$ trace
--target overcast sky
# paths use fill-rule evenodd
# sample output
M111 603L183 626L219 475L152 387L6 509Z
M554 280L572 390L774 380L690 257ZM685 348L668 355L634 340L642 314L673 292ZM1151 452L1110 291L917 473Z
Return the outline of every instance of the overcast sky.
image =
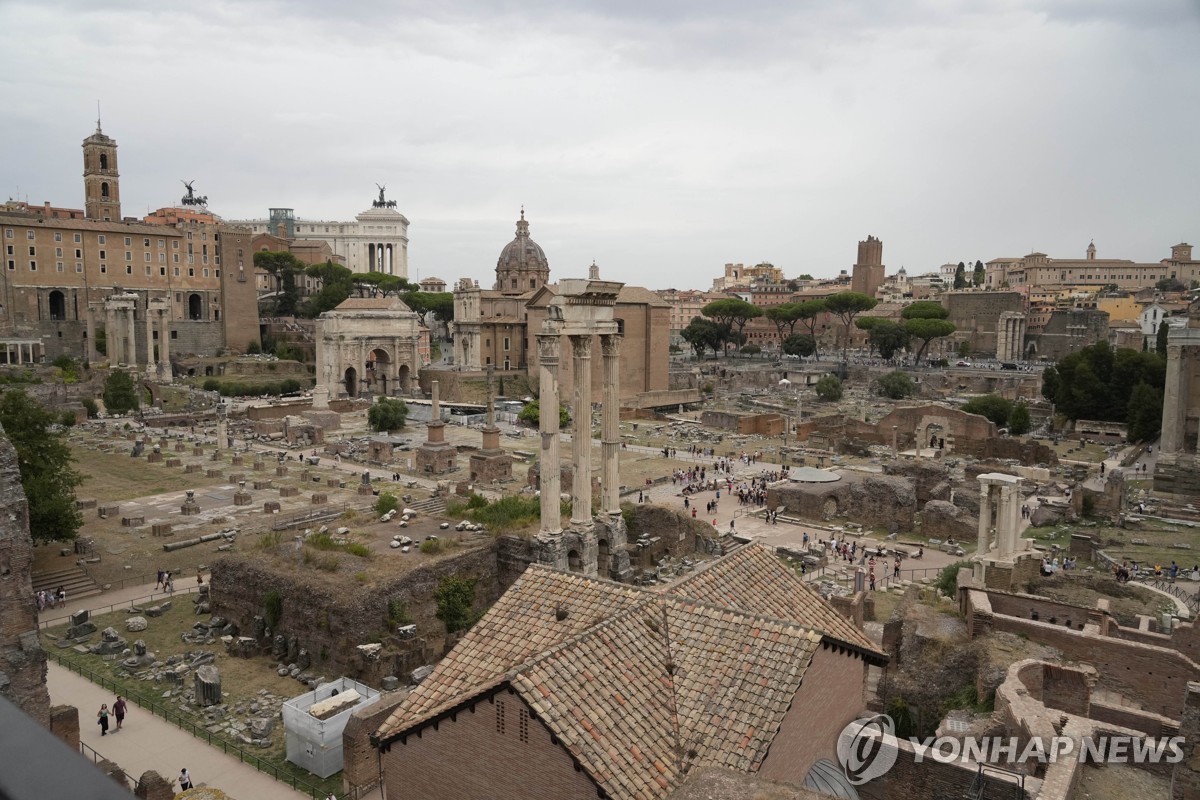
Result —
M831 276L853 264L859 238L881 237L888 270L930 271L942 263L1044 252L1056 257L1081 257L1093 238L1101 256L1156 262L1179 240L1200 245L1200 2L1196 0L738 0L403 2L389 0L200 2L0 0L0 196L82 207L80 141L93 131L99 99L105 132L119 141L123 210L127 216L178 203L186 177L223 218L263 217L271 206L293 207L302 218L342 220L368 208L381 182L410 221L409 272L420 277L473 277L490 286L498 251L511 239L521 204L557 278L583 275L594 258L605 278L656 287L707 287L726 262L772 261L790 275Z

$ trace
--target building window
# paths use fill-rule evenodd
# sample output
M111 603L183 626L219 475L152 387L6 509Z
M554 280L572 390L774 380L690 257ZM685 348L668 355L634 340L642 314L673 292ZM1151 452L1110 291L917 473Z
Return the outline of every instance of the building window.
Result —
M221 271L219 269L215 269L217 270L214 270L214 277L216 278L220 278Z
M151 276L152 274L152 269L148 264L145 268L145 272L146 276Z
M34 246L29 246L28 251L29 249L29 255L31 256L35 256L36 254L36 247Z
M171 334L171 339L177 339L178 337L178 332L172 329Z
M31 260L29 263L29 267L30 271L35 271L37 270L37 266L36 261Z
M106 259L106 251L104 250L100 250L99 253L99 257L102 261Z
M507 352L510 348L510 341L509 337L503 337L503 349Z
M61 247L57 247L56 250L56 257L58 258L62 258L63 254L63 250Z
M165 277L167 273L167 271L165 267L160 267L159 272L160 276L164 276Z
M99 245L100 244L106 244L106 236L102 234L99 234L97 240Z
M179 278L180 274L180 269L177 265L175 268L174 266L174 276Z
M124 236L124 245L127 247L131 246L131 237L126 236L125 238Z
M78 273L82 273L83 271L83 266L82 262L76 262L76 272Z
M33 240L35 239L35 235L34 230L31 229L27 230L27 239L29 240Z
M81 243L81 235L80 233L76 233L75 235L74 233L74 242L78 244L79 243Z
M132 273L132 265L127 265L126 270L127 268L127 274L131 275Z
M5 228L5 238L10 239L14 238L13 229L9 228Z
M195 272L194 268L190 267L189 266L188 272L188 276L191 277L195 277Z
M172 245L173 249L179 249L180 242L177 239L172 241Z
M161 264L165 264L166 262L166 254L164 253L159 253L159 263Z
M503 700L499 699L495 700L496 716L496 732L500 734L505 734L505 704Z
M82 251L80 248L76 248L75 251L75 258L78 259L82 258Z
M492 360L490 356L487 356L485 362L486 365L490 365L492 364Z
M521 742L528 743L529 739L529 712L523 707L519 709L519 738Z
M146 263L150 263L152 259L152 254L149 252L145 252L144 255L144 260Z
M132 252L130 251L126 251L125 253L126 261L132 261Z
M160 250L161 249L165 248L165 240L161 239L160 238L157 242L157 245Z
M57 243L62 241L62 233L57 231L54 234L54 239Z
M180 258L178 253L174 254L173 255L173 263L178 264L180 263Z
M14 249L13 245L7 245L6 248L6 255L14 255Z
M202 275L205 279L209 277L209 269L205 267L202 271Z
M11 259L10 258L7 262L7 266L9 270L15 270L15 260Z
M106 264L102 263L100 265L100 271L102 274L106 274L107 270Z
M151 245L151 240L147 237L148 238L144 238L144 247L149 248Z
M60 273L64 272L64 267L63 262L59 261L61 262L56 262L56 271Z

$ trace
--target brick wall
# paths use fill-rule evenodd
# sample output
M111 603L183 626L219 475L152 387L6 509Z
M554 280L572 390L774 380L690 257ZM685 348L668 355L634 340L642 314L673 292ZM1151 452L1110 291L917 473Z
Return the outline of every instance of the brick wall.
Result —
M975 767L955 763L940 763L927 758L917 765L912 745L906 742L899 742L896 763L886 775L857 787L861 800L960 800L965 797L975 797L979 800L1026 800L1029 795L1016 789L1013 783L997 778L990 780L981 796L968 794L976 775Z
M822 758L836 760L837 738L843 728L863 710L866 665L858 655L838 651L832 646L823 643L815 653L789 709L757 774L764 779L801 784L814 762Z
M382 694L372 703L353 712L342 733L343 759L343 791L347 793L354 791L365 792L375 787L379 781L379 767L378 750L371 745L370 737L407 695L407 691L395 691Z
M407 738L392 742L382 758L387 796L409 800L456 800L487 797L491 800L524 800L536 798L595 800L598 788L584 773L576 771L574 762L541 722L531 718L522 726L521 716L532 712L520 697L503 690Z
M49 708L50 726L50 731L62 740L74 751L78 752L80 739L79 711L76 707L67 705L57 705Z
M169 342L169 352L172 356L177 355L192 354L213 356L224 346L222 323L210 321L196 321L175 319L170 324L172 336ZM141 333L144 340L144 324L140 324Z
M310 575L285 563L238 556L224 557L213 564L210 582L214 613L235 622L242 635L255 636L255 618L263 616L265 594L275 590L282 598L282 616L276 634L296 638L298 646L307 649L317 669L339 672L376 686L384 675L404 676L411 670L440 658L449 646L442 621L437 619L434 594L442 577L452 575L476 578L475 609L482 611L495 602L500 593L495 545L489 542L457 555L432 562L373 586L330 585L321 574ZM355 646L376 640L386 625L389 599L403 600L417 628L417 637L405 641L387 636L383 655L377 661L363 662ZM269 650L270 641L261 643Z

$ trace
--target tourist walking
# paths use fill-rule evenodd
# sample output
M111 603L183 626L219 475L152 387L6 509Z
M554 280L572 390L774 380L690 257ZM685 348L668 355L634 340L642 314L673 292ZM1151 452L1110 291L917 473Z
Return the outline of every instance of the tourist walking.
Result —
M126 703L122 697L118 696L112 710L116 720L116 726L113 732L121 731L127 707Z
M183 791L193 788L193 782L189 772L186 768L183 768L177 780L178 780L180 790Z
M103 704L97 714L98 723L102 731L101 735L104 736L107 734L109 725L109 709L107 704Z

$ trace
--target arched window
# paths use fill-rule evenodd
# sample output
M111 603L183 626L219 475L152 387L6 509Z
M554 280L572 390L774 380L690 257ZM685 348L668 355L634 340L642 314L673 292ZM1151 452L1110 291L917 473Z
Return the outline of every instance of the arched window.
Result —
M108 159L107 154L102 153L99 155L100 169L103 170L108 170Z
M101 182L101 193L102 197L107 198L109 197L109 186L107 182Z
M57 289L49 293L49 311L51 320L66 320L65 305L65 298L62 292Z
M188 305L188 318L191 320L202 320L202 302L199 294L194 293L189 296Z

